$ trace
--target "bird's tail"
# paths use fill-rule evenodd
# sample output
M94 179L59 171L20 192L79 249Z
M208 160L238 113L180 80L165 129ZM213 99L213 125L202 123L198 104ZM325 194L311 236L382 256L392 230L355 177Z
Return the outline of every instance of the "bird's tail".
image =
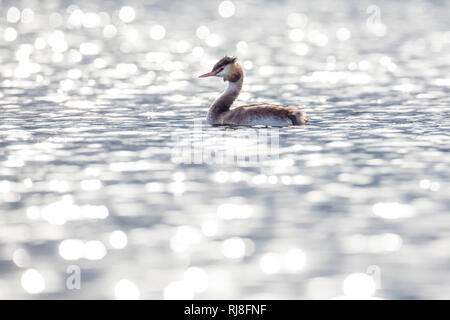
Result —
M308 123L309 121L306 116L306 114L302 111L298 110L295 114L295 123L292 124L297 125L303 125Z

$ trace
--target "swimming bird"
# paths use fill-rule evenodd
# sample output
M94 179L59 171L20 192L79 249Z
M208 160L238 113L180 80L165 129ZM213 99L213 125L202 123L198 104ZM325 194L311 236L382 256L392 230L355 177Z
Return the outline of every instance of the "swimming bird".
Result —
M303 112L292 106L282 106L270 104L256 104L246 105L230 109L231 106L238 96L242 88L244 76L242 68L238 62L236 57L231 57L225 56L216 63L212 69L212 71L199 76L201 78L214 76L223 78L224 81L228 81L228 88L211 104L207 117L207 121L212 125L234 125L255 126L259 125L266 126L274 126L279 127L297 125L302 125L308 122Z

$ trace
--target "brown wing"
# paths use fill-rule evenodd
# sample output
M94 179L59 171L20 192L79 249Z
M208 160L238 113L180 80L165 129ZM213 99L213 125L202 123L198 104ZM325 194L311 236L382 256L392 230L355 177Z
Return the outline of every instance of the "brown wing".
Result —
M277 119L281 121L291 121L293 125L305 124L307 121L304 116L303 112L302 112L294 107L288 106L282 106L267 104L252 104L238 107L231 110L227 113L223 119L223 123L241 124L249 122L253 119L264 118L272 118Z

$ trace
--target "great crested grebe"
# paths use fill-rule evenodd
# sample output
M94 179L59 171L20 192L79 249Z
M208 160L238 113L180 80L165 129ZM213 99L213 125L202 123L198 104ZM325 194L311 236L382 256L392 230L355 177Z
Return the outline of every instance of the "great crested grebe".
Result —
M237 107L230 110L232 104L238 96L242 87L244 74L242 69L238 62L236 57L228 57L226 56L217 62L211 71L198 77L201 78L213 76L220 77L229 82L228 87L213 103L210 107L207 118L208 123L215 125L237 125L254 126L258 125L269 126L288 126L305 124L308 122L303 112L291 106L281 106L270 104L254 104Z

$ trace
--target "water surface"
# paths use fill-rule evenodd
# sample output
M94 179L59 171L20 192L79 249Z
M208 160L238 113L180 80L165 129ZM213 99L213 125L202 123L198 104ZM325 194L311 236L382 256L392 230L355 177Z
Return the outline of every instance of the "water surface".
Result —
M111 299L117 298L300 299L356 297L361 298L448 298L450 294L449 276L450 248L449 216L450 84L450 4L446 1L249 1L232 3L216 1L57 1L0 1L0 299L20 298ZM236 104L266 102L299 106L309 115L310 125L278 129L211 127L204 123L208 106L225 85L220 79L196 79L225 54L237 56L245 71L245 85ZM220 160L217 155L228 150L248 154L251 161ZM67 285L68 273L81 272L81 290ZM184 151L202 155L198 158L190 158ZM259 146L276 154L264 155Z

